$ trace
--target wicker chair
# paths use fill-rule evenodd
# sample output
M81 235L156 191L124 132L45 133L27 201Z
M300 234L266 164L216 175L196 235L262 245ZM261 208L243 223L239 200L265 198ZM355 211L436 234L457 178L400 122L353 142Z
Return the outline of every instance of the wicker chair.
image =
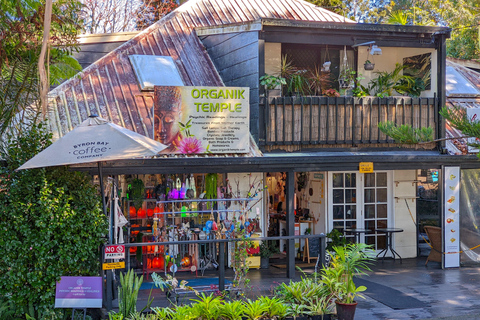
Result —
M442 230L440 227L430 226L425 226L424 228L427 234L430 244L432 248L428 257L427 258L425 266L426 265L427 265L429 261L442 262Z

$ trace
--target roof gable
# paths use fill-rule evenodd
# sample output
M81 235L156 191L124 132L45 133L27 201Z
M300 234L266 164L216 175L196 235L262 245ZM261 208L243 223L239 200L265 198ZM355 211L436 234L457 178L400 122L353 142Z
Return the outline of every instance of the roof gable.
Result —
M301 0L190 0L162 19L85 69L75 77L65 82L49 93L49 119L54 138L61 137L92 114L96 114L117 124L148 137L153 137L153 118L151 112L153 104L153 93L140 91L139 86L128 57L130 54L145 55L171 56L175 62L185 85L212 86L223 86L223 82L195 32L195 28L253 21L265 18L288 19L321 22L354 22L339 15Z

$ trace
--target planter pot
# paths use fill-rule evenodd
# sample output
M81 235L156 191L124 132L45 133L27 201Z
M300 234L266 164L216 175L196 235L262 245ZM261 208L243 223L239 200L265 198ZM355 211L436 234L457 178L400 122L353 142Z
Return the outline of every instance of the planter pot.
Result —
M336 305L337 314L338 320L353 320L354 318L357 302L351 303L342 303L335 301Z
M375 64L373 63L365 63L364 65L364 69L367 70L374 70Z
M268 269L269 267L269 258L267 257L261 257L260 266L261 269Z
M271 97L280 97L281 95L281 89L269 89L267 92L268 96Z
M321 315L316 315L310 316L310 320L331 320L331 314L325 314Z

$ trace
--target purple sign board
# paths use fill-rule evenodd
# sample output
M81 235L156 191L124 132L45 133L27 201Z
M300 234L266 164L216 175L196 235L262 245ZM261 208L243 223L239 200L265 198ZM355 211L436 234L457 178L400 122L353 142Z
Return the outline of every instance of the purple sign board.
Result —
M56 283L55 308L102 308L102 277L72 276L63 276L60 281Z

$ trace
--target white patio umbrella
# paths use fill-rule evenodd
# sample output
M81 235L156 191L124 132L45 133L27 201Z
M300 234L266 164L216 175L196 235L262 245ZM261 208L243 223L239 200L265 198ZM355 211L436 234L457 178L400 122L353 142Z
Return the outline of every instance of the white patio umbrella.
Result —
M95 115L92 115L74 129L29 160L16 170L84 163L97 163L99 172L101 194L104 214L106 214L106 208L103 183L102 178L102 161L139 158L155 156L167 147L167 146L147 137L112 123Z

